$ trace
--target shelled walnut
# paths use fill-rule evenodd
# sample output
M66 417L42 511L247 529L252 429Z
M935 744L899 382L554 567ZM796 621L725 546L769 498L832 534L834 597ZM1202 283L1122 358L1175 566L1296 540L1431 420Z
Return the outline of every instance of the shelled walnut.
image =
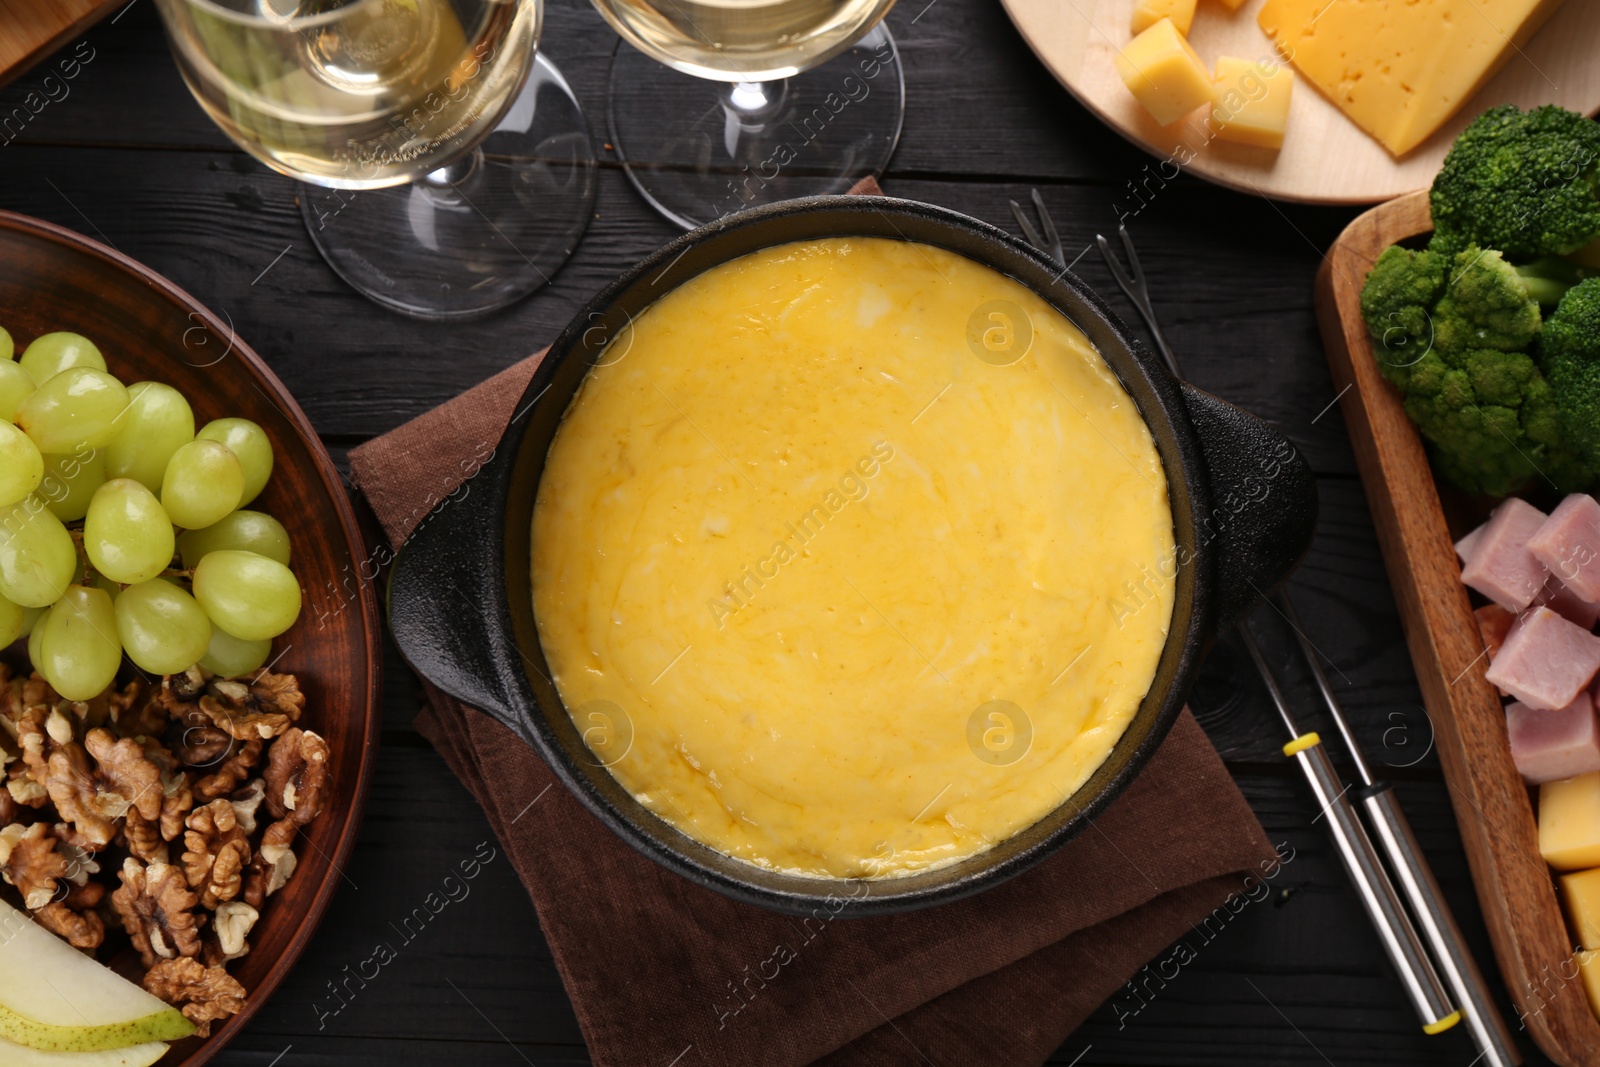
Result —
M245 955L267 899L286 884L296 867L295 838L325 808L331 755L323 737L297 726L306 704L295 677L264 671L250 679L219 679L198 668L151 685L137 680L86 701L64 701L38 675L18 677L0 662L0 878L15 887L36 921L76 947L92 952L106 941L108 923L125 931L146 966L145 988L181 1009L205 1035L213 1022L241 1010L247 993L224 968Z

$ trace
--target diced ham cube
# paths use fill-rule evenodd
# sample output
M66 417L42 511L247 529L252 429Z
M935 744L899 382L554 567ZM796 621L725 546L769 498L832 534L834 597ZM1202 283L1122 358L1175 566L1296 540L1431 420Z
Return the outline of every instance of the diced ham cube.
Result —
M1600 671L1600 638L1544 607L1536 607L1520 618L1486 672L1487 680L1535 710L1554 710L1567 707Z
M1515 496L1505 500L1495 512L1473 545L1472 559L1462 568L1461 580L1467 585L1508 610L1519 612L1527 608L1545 585L1547 569L1544 563L1534 557L1527 547L1528 540L1543 526L1546 516L1536 508Z
M1600 616L1600 604L1591 602L1581 597L1552 573L1547 580L1545 587L1535 599L1535 605L1548 607L1570 621L1587 629L1593 629Z
M1476 609L1474 613L1485 647L1491 660L1497 655L1516 620L1517 616L1496 604L1489 604Z
M1455 550L1463 566L1470 562L1473 551L1487 524L1481 524L1454 543Z
M1508 733L1514 764L1527 782L1537 784L1600 770L1600 737L1593 700L1585 690L1568 706L1558 710L1537 710L1520 703L1513 703L1506 709Z
M1566 497L1528 541L1528 550L1555 574L1580 598L1586 601L1600 601L1600 503L1587 494L1573 494Z

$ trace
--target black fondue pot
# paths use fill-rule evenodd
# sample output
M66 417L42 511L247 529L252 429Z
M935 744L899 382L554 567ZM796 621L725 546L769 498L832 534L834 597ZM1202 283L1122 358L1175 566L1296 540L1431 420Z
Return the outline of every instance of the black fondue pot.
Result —
M493 457L463 490L425 519L400 552L392 570L389 601L394 636L411 665L443 690L499 719L535 748L565 784L605 825L641 852L685 877L740 900L783 911L810 912L831 898L850 900L843 914L866 915L909 910L977 893L1023 871L1081 832L1145 766L1180 712L1204 652L1214 638L1287 577L1311 544L1317 511L1316 483L1307 465L1282 435L1257 418L1174 378L1083 283L1032 248L993 226L936 206L884 197L833 196L785 202L720 220L675 239L608 286L565 328L539 367ZM1098 349L1146 419L1166 471L1178 556L1172 627L1149 692L1109 756L1078 792L1035 824L979 854L933 871L873 881L808 877L766 871L724 855L684 835L640 804L594 759L558 696L537 635L530 584L531 518L548 450L569 402L611 338L660 297L709 268L778 244L840 235L917 241L950 250L1020 281L1063 312Z

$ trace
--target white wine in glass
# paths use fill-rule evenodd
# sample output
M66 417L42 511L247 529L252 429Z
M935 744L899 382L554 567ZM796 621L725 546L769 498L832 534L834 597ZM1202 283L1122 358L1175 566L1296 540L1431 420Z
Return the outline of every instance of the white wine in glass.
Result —
M699 225L745 207L809 194L845 192L860 179L881 174L897 142L905 106L898 53L883 20L894 0L592 0L599 11L633 49L619 47L612 60L609 110L613 142L632 182L657 209L684 226Z
M693 76L715 80L762 82L790 77L827 61L848 48L882 19L894 0L594 0L602 15L630 42L656 60Z
M305 182L299 199L314 241L332 267L356 288L381 303L419 317L452 317L501 307L542 284L570 252L588 219L594 186L594 159L580 109L558 73L537 54L542 0L157 0L180 71L205 112L238 144L272 168Z

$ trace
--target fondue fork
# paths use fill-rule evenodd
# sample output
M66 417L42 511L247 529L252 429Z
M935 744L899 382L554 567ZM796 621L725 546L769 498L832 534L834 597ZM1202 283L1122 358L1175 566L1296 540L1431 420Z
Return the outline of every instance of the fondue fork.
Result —
M1377 858L1370 838L1356 821L1357 839L1353 850L1340 841L1342 856L1410 992L1428 1033L1440 1033L1464 1015L1484 1067L1513 1067L1521 1062L1513 1041L1390 784L1375 781L1286 590L1280 590L1272 599L1295 633L1302 656L1309 665L1320 694L1363 783L1358 793L1361 803L1439 965L1444 971L1456 1004L1465 1010L1455 1017L1440 1018L1418 1000L1414 982L1421 975L1408 975L1396 953L1406 940L1392 941L1398 930L1387 929L1374 910L1381 902L1368 898L1355 866ZM1159 328L1140 261L1125 226L1119 225L1118 234L1128 261L1124 267L1104 235L1096 235L1096 244L1116 281L1140 313L1167 368L1181 380L1181 367ZM1315 734L1301 734L1249 629L1243 622L1237 627L1293 739L1284 754ZM1320 800L1325 781L1340 782L1331 762L1316 742L1295 753ZM1418 934L1402 911L1397 918L1414 945ZM1353 821L1354 811L1341 793L1341 802L1328 811L1348 810ZM1438 978L1424 956L1421 961L1437 990ZM1381 881L1391 899L1396 893L1386 874ZM1331 827L1337 839L1341 835L1337 823Z

